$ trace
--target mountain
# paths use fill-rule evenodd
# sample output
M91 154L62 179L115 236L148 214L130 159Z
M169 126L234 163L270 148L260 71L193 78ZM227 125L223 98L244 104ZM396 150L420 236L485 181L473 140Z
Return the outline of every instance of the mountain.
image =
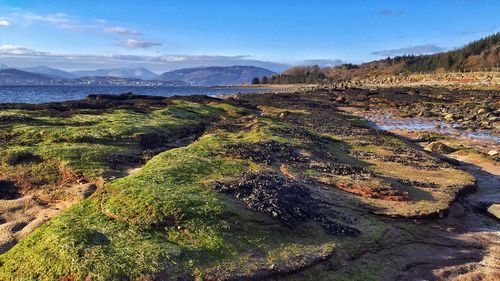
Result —
M103 77L110 76L108 77L129 78L136 78L144 80L150 80L154 79L159 75L145 68L115 68L113 69L108 69L88 70L76 71L72 73L75 75L81 77Z
M263 68L252 66L231 66L229 67L211 67L189 68L176 70L163 73L156 79L167 81L183 81L195 85L205 86L222 85L236 85L244 83L250 83L253 77L271 76L274 72Z
M55 79L69 79L76 78L77 76L71 73L57 69L46 67L48 66L37 66L35 67L23 68L19 70L39 74Z
M54 75L50 76L11 68L6 69L0 69L0 85L61 85L102 86L188 86L188 83L181 81L144 80L137 78L129 78L106 76L98 76L63 79L59 76ZM64 71L60 71L56 69L51 69L43 67L30 68L30 69L47 71L52 70L48 73L58 73L64 75Z
M42 75L28 72L15 69L0 69L0 85L41 85L53 82L52 78Z
M8 66L4 64L0 64L0 70L4 69L8 69L9 67Z

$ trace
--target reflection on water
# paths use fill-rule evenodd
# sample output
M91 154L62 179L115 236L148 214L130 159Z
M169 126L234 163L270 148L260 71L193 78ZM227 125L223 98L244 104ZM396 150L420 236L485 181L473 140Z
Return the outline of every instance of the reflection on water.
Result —
M378 116L366 116L367 119L375 124L379 128L383 130L393 130L397 129L413 131L429 131L444 134L449 134L474 139L492 141L498 144L500 143L500 136L494 134L490 131L485 130L469 132L467 131L457 129L458 124L452 124L438 120L427 119L415 117L416 118L400 118L394 117L391 113Z

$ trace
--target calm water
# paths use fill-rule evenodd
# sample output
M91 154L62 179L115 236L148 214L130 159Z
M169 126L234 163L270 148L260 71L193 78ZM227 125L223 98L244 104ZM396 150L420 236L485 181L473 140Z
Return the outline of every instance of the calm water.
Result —
M455 129L459 124L450 124L443 121L424 118L396 118L391 114L386 114L380 117L368 117L369 120L375 123L377 127L383 130L389 130L400 129L414 131L431 131L446 134L458 135L464 137L471 139L478 139L488 141L492 141L500 145L500 136L490 131L479 131L471 132Z
M260 88L240 88L236 87L220 88L180 86L152 87L116 86L0 86L0 103L40 103L60 101L75 100L84 98L90 94L118 94L130 92L137 94L160 96L189 95L209 95L228 94L242 92L257 92L266 91L266 89Z

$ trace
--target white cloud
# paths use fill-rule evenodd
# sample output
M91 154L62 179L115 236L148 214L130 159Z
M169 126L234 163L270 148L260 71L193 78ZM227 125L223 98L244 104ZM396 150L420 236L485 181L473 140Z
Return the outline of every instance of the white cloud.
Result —
M236 56L224 56L204 55L167 55L163 56L158 56L157 58L162 61L167 62L197 62L201 63L204 62L208 62L216 60L223 60L227 61L231 60L238 61L249 59L249 56L240 55Z
M74 16L62 13L48 14L37 14L26 11L11 13L10 16L23 25L28 26L37 23L47 24L59 29L64 29L79 32L99 32L130 36L142 36L143 34L139 31L129 28L114 24L102 19L84 19Z
M42 15L29 12L19 12L12 15L18 18L23 24L30 25L37 22L49 24L57 28L70 30L77 31L81 31L89 29L93 29L97 27L95 23L88 23L79 21L77 18L63 13L49 14Z
M135 30L129 29L119 26L114 26L116 27L112 27L106 28L105 27L104 32L111 33L113 33L121 35L129 35L140 36L144 35L140 32Z
M0 27L2 27L9 26L10 24L10 22L8 20L0 18Z
M150 48L156 46L161 46L162 44L157 42L153 42L145 41L134 39L129 39L127 40L122 42L117 45L119 46L130 49L141 48Z
M42 56L50 54L47 52L37 51L27 48L19 46L11 45L8 44L4 45L0 45L0 55L21 56Z

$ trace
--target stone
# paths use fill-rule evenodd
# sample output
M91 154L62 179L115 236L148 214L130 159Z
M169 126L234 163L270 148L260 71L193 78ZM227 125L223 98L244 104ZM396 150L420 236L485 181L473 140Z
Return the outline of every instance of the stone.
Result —
M453 115L455 114L450 113L448 115L447 113L444 117L444 119L449 120L453 120L455 116Z
M496 156L500 153L496 150L490 150L488 153L488 155L492 156Z
M289 116L290 114L291 113L287 111L283 111L285 112L280 113L279 117L281 118L285 118Z
M340 96L338 97L337 97L335 101L337 102L341 102L341 103L346 101L346 98L341 96Z
M500 220L500 204L496 203L497 204L492 204L487 210L487 212L493 216L498 220Z
M455 151L456 150L440 142L437 141L429 143L426 147L425 145L424 150L443 154L447 154L451 153Z
M481 114L486 113L486 111L483 107L481 110L480 108L477 112L477 114Z
M433 117L434 115L429 109L425 109L425 108L421 110L420 111L417 116L420 117Z

